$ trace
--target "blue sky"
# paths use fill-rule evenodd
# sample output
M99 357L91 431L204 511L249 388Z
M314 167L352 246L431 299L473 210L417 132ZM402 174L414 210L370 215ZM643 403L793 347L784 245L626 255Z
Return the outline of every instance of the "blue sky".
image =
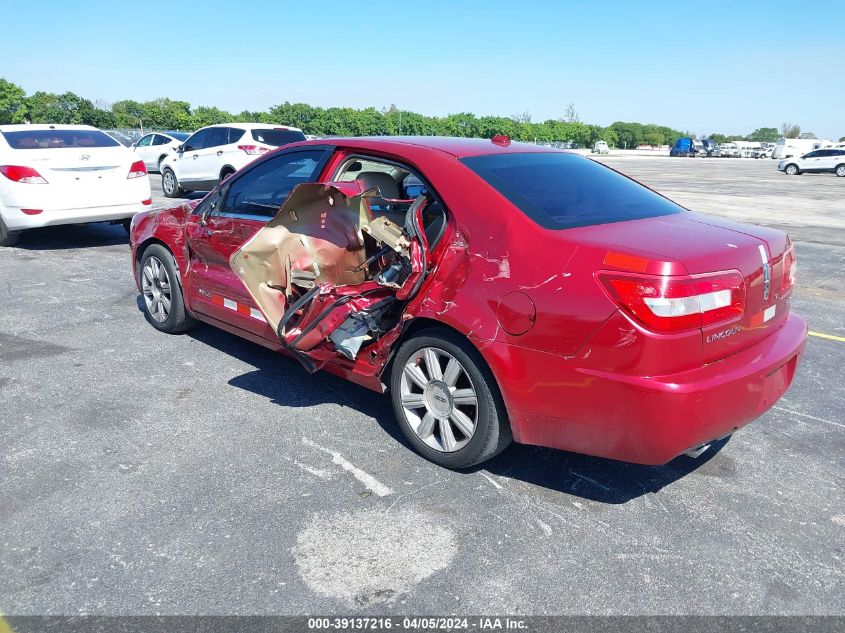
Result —
M287 100L323 106L384 107L394 103L401 108L435 116L464 111L507 116L528 111L534 121L562 117L568 103L573 102L583 121L605 125L617 120L661 123L696 132L746 133L757 127L793 122L822 137L845 137L845 3L840 1L654 2L481 1L469 2L431 0L281 1L258 0L148 3L29 1L3 0L3 36L0 40L0 75L30 91L70 92L110 102L124 98L144 100L165 96L234 111L261 110Z

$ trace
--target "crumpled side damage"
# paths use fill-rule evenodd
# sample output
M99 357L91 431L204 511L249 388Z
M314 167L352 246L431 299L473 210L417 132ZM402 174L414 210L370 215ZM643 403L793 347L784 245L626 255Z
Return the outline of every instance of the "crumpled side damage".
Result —
M402 306L419 288L425 267L424 239L412 238L406 230L385 217L373 218L368 198L378 194L377 190L364 191L360 181L336 183L308 183L297 186L272 220L231 256L230 267L242 281L284 346L312 372L339 354L353 361L363 347L375 341L399 324ZM428 200L421 196L411 206L408 217L418 217Z

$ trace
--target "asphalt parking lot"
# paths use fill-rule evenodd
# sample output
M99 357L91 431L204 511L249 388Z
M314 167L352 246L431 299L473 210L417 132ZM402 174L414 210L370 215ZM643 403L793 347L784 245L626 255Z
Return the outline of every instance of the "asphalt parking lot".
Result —
M773 161L618 158L602 159L695 210L789 229L798 242L799 270L794 310L806 316L811 330L833 338L812 337L792 388L773 410L697 460L682 457L661 468L631 465L520 445L472 472L448 472L425 461L405 446L386 398L324 374L308 375L293 361L206 325L178 337L159 333L144 321L131 275L126 233L120 226L92 225L37 230L23 236L18 247L0 250L0 424L3 439L0 502L0 611L9 614L311 614L318 613L707 614L845 614L845 388L841 379L845 351L845 181L831 175L788 177L776 172Z

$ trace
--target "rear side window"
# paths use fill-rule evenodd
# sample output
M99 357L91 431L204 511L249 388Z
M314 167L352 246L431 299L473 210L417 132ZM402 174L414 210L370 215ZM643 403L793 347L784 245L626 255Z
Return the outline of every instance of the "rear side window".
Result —
M239 141L244 134L244 130L239 128L229 128L228 143L235 143Z
M306 140L304 134L300 131L280 129L269 128L267 129L255 129L251 131L252 138L258 142L277 147L294 142Z
M38 149L115 147L121 145L108 135L98 130L77 130L61 129L51 130L42 130L5 131L1 133L12 149Z
M215 147L227 144L228 142L228 128L209 128L208 136L204 147Z
M227 213L265 216L269 218L275 216L280 206L295 186L301 183L313 181L327 156L324 150L295 152L276 156L255 166L236 178L234 182L229 186L222 212Z
M482 178L537 224L547 229L563 229L679 213L683 208L632 180L594 161L574 154L558 153L516 153L461 158L463 163Z

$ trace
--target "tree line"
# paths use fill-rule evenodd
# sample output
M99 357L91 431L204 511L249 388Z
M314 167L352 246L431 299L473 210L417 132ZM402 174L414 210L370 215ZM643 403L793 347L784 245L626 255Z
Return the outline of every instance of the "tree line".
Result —
M435 135L489 138L502 133L516 140L546 143L568 142L587 147L602 139L612 147L633 148L639 145L671 145L679 136L696 136L667 126L618 121L606 127L581 122L573 104L567 106L563 117L534 123L528 113L509 116L477 116L471 113L460 113L437 117L398 109L395 105L381 109L373 107L360 109L336 107L324 108L301 103L284 102L265 111L244 111L235 114L213 107L203 106L193 107L186 101L161 98L144 102L122 100L109 104L93 101L70 92L57 94L40 91L27 95L22 87L0 77L0 124L29 122L34 123L85 124L104 129L118 128L191 131L207 125L240 121L251 121L300 127L306 134L320 136L418 135ZM761 128L748 136L748 140L776 141L778 131L774 128ZM715 133L709 136L718 142L734 139L743 140L747 137L731 137Z
M0 78L0 123L25 123L89 124L104 129L122 128L191 131L206 125L239 121L251 121L300 127L306 134L321 136L415 135L438 135L488 138L503 133L515 140L542 142L568 142L590 147L596 140L605 140L610 146L633 147L642 144L660 145L673 143L683 133L666 126L619 121L607 127L581 122L572 103L566 108L565 117L532 123L529 113L510 116L479 116L466 112L437 117L399 109L394 105L381 109L373 107L359 109L335 107L324 108L302 103L285 102L263 111L228 112L215 107L192 107L189 102L163 98L144 102L121 100L110 104L98 103L70 92L57 94L40 91L27 95L22 87Z

